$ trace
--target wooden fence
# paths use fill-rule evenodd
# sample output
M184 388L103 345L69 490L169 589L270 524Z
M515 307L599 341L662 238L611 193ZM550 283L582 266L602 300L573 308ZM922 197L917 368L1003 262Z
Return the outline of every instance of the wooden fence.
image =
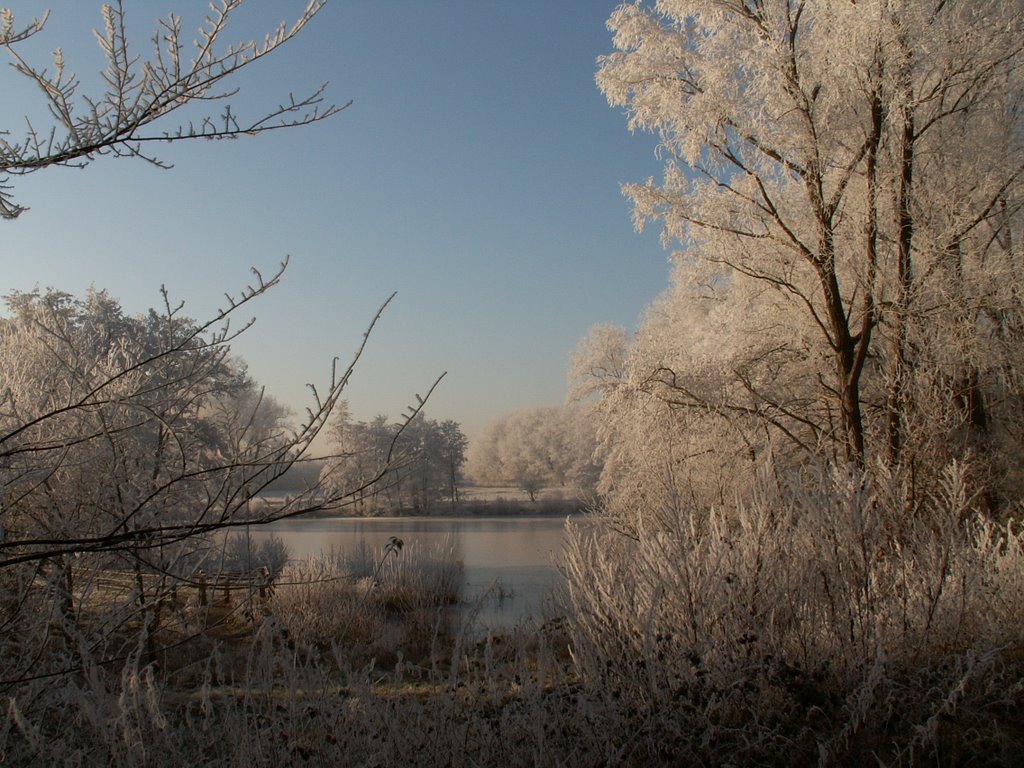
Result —
M137 573L128 571L102 570L90 581L94 587L108 595L112 593L125 596L135 595L165 597L169 595L174 602L187 602L190 593L195 593L198 605L203 606L215 603L230 605L232 601L232 593L241 593L244 600L251 600L257 597L261 601L266 601L273 592L273 576L264 568L258 571L243 573L221 571L209 574L202 571L187 577L148 572Z

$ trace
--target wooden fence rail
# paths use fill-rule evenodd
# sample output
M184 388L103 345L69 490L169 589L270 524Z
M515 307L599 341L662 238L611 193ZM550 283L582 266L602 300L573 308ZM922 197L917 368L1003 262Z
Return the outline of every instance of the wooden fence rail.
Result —
M203 570L189 577L183 577L154 573L106 570L100 572L91 580L94 588L126 593L138 590L141 577L143 594L154 594L160 591L171 592L177 600L182 592L195 591L200 607L216 601L218 593L223 604L231 604L231 593L241 591L247 596L257 596L263 602L273 593L273 578L266 568L259 571L246 573L222 572L206 574Z

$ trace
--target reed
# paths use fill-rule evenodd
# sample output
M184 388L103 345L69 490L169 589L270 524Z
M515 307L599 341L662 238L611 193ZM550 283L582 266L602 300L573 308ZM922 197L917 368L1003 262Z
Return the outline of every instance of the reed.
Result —
M251 768L281 765L463 766L728 765L1018 765L1024 733L1020 718L1024 669L1024 536L1018 523L998 525L975 514L959 467L952 465L929 502L909 506L901 477L813 467L787 479L765 471L751 492L731 506L712 510L660 509L630 531L595 520L572 531L566 569L571 599L564 618L481 640L466 626L429 623L429 655L414 659L386 637L417 604L432 603L435 618L455 566L449 554L416 553L412 544L293 563L283 574L268 615L242 643L223 643L196 658L196 683L183 687L149 661L141 644L119 667L94 664L84 647L78 674L26 681L8 690L0 736L5 765L109 765L160 767L190 763ZM414 578L414 565L435 562L448 581L426 569ZM408 598L412 585L429 598ZM359 638L372 653L356 653Z
M382 638L396 635L393 624L405 622L419 626L435 609L457 603L461 596L462 564L456 559L453 542L449 540L433 547L425 547L393 538L382 551L375 552L364 542L349 552L336 551L288 565L278 580L269 611L293 639L324 645L337 642L359 645L379 645Z

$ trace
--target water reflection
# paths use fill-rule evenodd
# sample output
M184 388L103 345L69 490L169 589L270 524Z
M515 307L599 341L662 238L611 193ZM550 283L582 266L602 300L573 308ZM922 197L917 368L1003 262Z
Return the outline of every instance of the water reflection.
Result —
M291 519L252 528L250 534L255 545L272 534L283 540L296 560L332 551L352 552L363 543L373 551L382 553L391 536L401 538L406 545L426 548L439 547L450 541L457 559L463 562L463 611L477 611L476 618L482 627L500 631L527 617L540 618L546 600L563 578L557 570L563 554L566 517L429 517Z

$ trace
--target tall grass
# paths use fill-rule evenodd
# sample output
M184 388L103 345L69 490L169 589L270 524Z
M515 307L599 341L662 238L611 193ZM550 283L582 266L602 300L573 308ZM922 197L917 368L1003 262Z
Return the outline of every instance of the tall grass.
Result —
M337 551L288 565L277 582L269 610L293 640L324 645L339 642L381 650L386 646L386 638L395 643L396 624L406 636L414 629L424 633L437 617L437 609L457 603L460 598L463 565L456 559L453 542L448 540L434 547L423 547L414 542L407 546L390 544L384 551L375 551L364 542L350 552Z
M571 602L564 620L481 640L455 625L445 637L435 608L452 580L452 557L404 548L400 557L368 550L293 564L283 573L265 619L242 643L220 645L194 659L195 682L183 686L150 662L141 645L117 668L85 663L77 674L25 682L5 692L0 748L6 765L232 766L325 765L389 766L804 765L1019 765L1024 743L1024 536L1016 523L996 524L974 513L960 466L952 466L928 502L910 505L901 477L813 467L783 479L766 469L749 495L728 508L645 510L628 529L592 521L571 531L566 567ZM412 592L433 595L426 657L414 658L391 632L423 604Z
M899 478L812 467L785 481L765 471L751 496L728 509L664 511L653 525L640 522L632 539L610 530L571 533L567 567L573 601L572 634L576 666L587 688L606 691L643 740L643 754L721 764L729 753L738 763L798 761L802 764L911 764L925 756L953 761L984 753L989 760L1018 753L1020 733L1003 727L1020 717L1024 640L1024 539L1018 524L995 525L972 512L961 467L953 465L928 503L912 506Z

